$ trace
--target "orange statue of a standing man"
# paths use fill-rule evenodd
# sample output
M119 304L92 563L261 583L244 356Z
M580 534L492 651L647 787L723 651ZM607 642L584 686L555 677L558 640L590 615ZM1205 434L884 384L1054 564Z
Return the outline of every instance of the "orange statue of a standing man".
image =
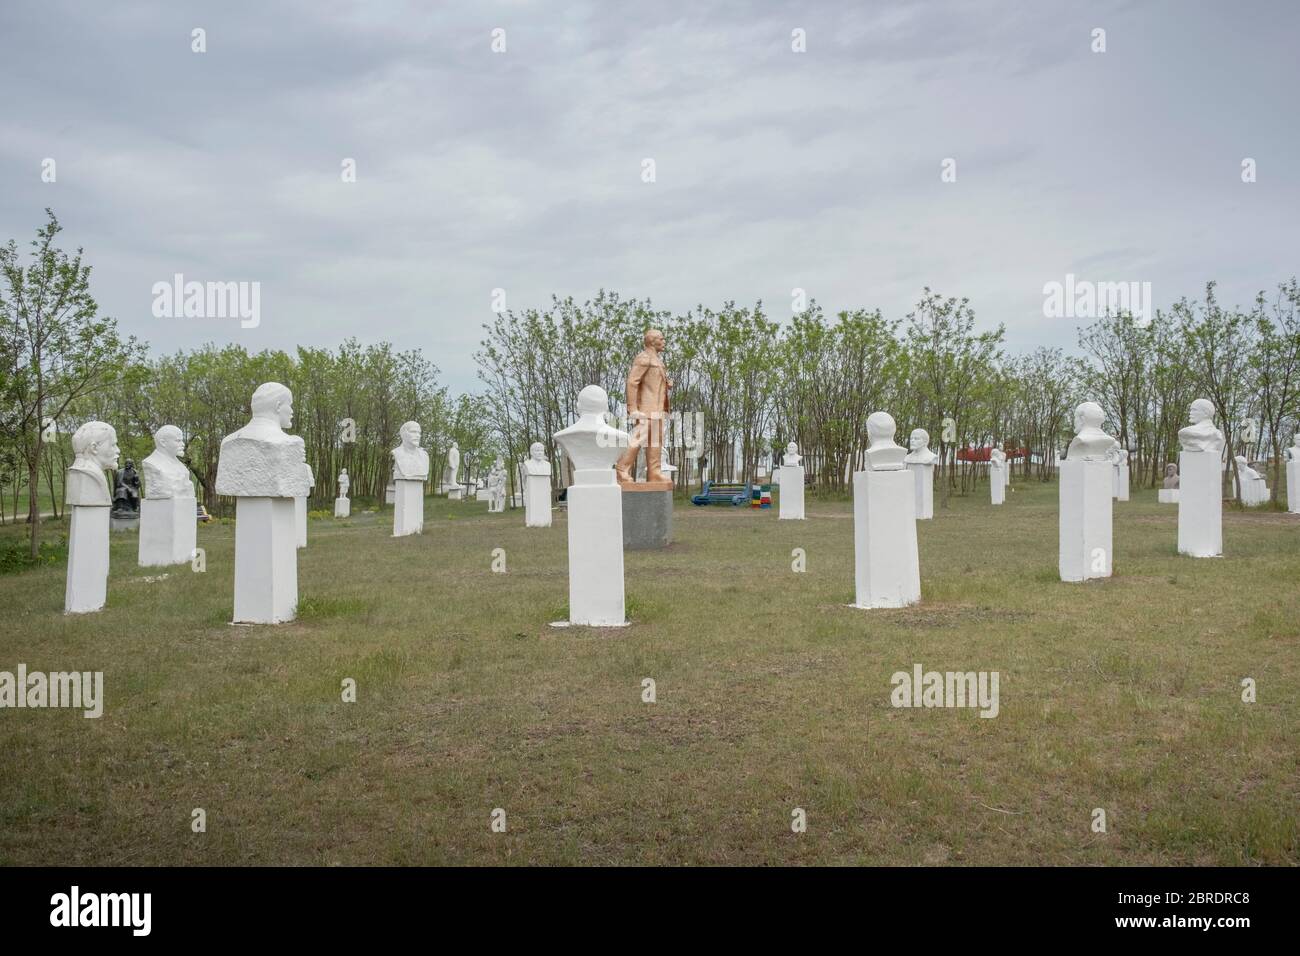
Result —
M621 485L635 484L634 473L640 449L646 448L646 486L670 489L673 483L663 475L661 465L665 420L670 407L669 394L672 384L661 356L665 346L665 337L661 331L649 328L644 335L644 348L634 360L627 379L627 405L630 439L627 450L616 463L617 478Z

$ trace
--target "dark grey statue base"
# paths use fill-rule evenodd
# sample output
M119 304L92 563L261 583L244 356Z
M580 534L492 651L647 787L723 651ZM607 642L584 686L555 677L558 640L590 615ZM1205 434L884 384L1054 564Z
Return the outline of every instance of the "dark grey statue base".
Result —
M671 543L672 534L673 494L671 488L642 490L636 486L624 486L622 497L623 541L624 548L628 550L641 550L663 548Z

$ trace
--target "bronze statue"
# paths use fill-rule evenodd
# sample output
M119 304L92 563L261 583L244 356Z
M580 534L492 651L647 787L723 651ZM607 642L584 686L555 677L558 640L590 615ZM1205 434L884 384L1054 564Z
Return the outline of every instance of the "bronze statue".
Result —
M112 514L113 517L138 517L140 506L140 496L141 480L134 466L133 460L127 458L123 470L116 475Z
M672 482L664 476L662 469L662 453L665 420L670 407L669 393L673 385L661 356L666 345L662 331L649 328L644 335L644 348L634 360L627 379L627 405L630 439L627 450L616 463L617 479L622 486L636 483L633 475L641 448L646 448L646 480L642 485L671 490Z

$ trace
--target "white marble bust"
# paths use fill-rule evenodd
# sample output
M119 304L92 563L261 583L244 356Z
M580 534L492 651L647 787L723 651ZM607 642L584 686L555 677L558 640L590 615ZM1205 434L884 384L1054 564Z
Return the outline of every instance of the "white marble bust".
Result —
M908 453L904 459L905 464L934 465L939 457L929 447L930 436L925 429L917 428L912 431L909 437Z
M252 417L249 424L223 439L219 456L215 490L217 494L245 497L302 497L307 495L314 481L305 457L305 446L302 437L289 435L283 430L292 425L292 393L281 383L269 382L258 387L251 400Z
M1069 444L1067 452L1067 460L1108 461L1113 459L1113 451L1117 444L1116 440L1100 428L1106 414L1099 404L1088 401L1080 404L1076 409L1074 421L1076 435Z
M68 470L65 482L66 505L112 507L112 497L105 474L105 469L117 468L119 452L115 430L110 424L98 421L92 421L79 426L72 438L74 461Z
M574 465L574 485L594 485L617 484L613 466L628 446L629 435L608 425L604 417L608 409L608 396L604 389L596 385L588 385L579 392L577 404L579 418L574 424L554 435L555 439Z
M1165 471L1165 476L1162 485L1163 489L1178 489L1180 482L1177 463L1167 463Z
M879 411L869 415L866 423L869 442L866 454L869 471L891 471L903 469L907 450L895 443L893 439L896 432L896 422L887 412Z
M1222 452L1225 442L1224 434L1214 426L1214 406L1209 400L1201 398L1192 402L1189 409L1189 416L1192 424L1179 430L1179 439L1182 450L1189 452Z
M786 447L782 462L784 466L796 466L800 465L802 458L798 451L798 447L796 442L790 441Z
M1250 466L1247 458L1242 455L1237 455L1235 459L1239 476L1244 480L1259 480L1262 476L1254 469Z
M393 478L404 480L424 480L428 478L429 468L429 457L427 451L419 446L422 435L422 428L418 422L408 421L402 425L400 430L401 444L391 452L394 464Z
M1300 461L1300 428L1298 428L1293 438L1293 445L1284 450L1284 459L1294 461Z
M142 463L146 499L194 498L194 487L189 470L178 458L184 453L183 433L176 425L163 425L154 433L155 449Z
M525 474L532 476L552 476L552 467L550 461L545 458L545 446L540 442L535 442L530 445L529 456L524 463Z
M338 478L339 497L347 499L350 488L350 478L346 468L340 470Z

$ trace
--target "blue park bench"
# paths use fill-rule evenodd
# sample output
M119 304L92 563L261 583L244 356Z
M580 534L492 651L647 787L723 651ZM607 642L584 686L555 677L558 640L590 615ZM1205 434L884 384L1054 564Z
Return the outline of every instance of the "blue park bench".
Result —
M700 506L712 504L729 504L737 506L749 503L752 493L752 485L748 483L723 483L711 481L704 481L702 493L692 496L691 500L694 505Z

